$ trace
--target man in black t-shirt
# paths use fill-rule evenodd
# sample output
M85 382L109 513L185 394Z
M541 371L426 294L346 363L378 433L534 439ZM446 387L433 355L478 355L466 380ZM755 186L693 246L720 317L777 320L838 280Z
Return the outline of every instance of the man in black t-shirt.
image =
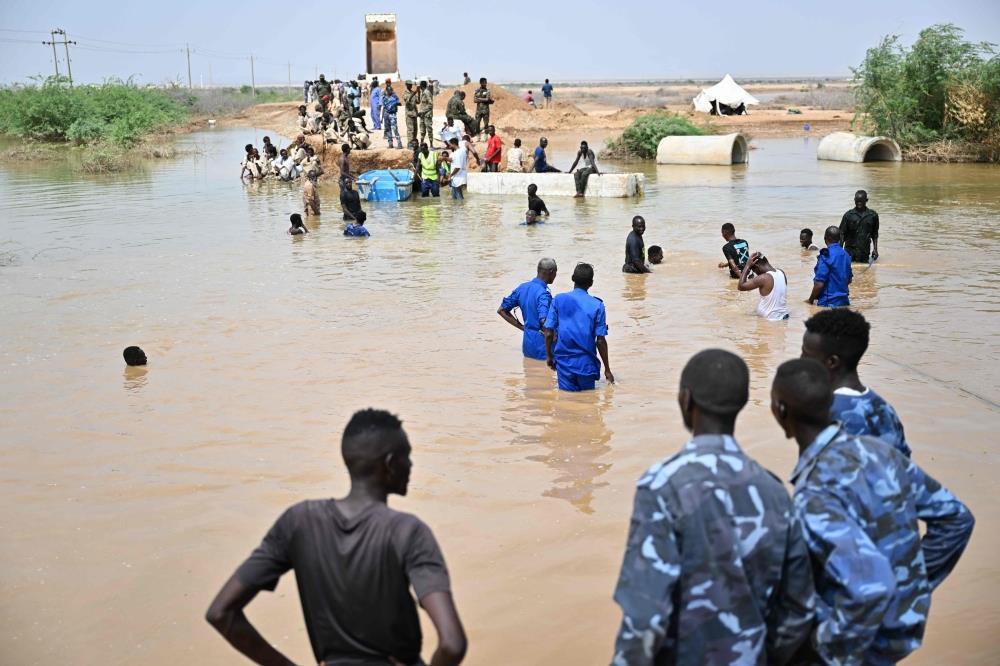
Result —
M879 218L877 212L867 207L868 196L865 190L858 190L855 195L855 208L848 210L843 216L839 227L844 248L851 257L852 262L868 263L870 256L873 262L878 259Z
M549 212L544 202L537 194L538 186L533 183L527 187L528 201L528 211L533 212L536 217L543 215L548 216Z
M725 257L726 261L718 263L719 268L729 268L731 279L739 279L743 267L746 263L750 256L748 243L745 240L737 238L735 234L735 226L731 223L726 223L722 225L721 231L723 238L727 241L722 250Z
M406 495L411 466L410 444L398 418L385 411L368 409L355 413L344 430L341 453L351 478L351 490L345 499L308 500L286 510L263 539L261 544L229 579L211 605L205 618L239 651L258 664L293 664L253 628L243 611L261 589L273 591L282 575L293 568L315 662L331 666L342 664L421 664L421 629L411 587L438 632L438 646L431 663L452 666L461 663L468 645L452 598L447 567L431 530L415 516L390 509L385 502L390 494Z
M626 255L625 262L622 269L623 273L648 273L652 270L645 264L645 251L644 242L642 237L645 231L645 221L642 216L636 215L632 221L632 230L628 235L626 242Z

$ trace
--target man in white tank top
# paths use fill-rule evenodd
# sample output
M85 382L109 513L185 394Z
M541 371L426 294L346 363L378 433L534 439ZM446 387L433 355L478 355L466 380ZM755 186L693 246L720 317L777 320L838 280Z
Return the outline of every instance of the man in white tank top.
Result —
M761 298L757 308L757 314L770 321L778 321L790 318L787 306L787 280L784 272L774 268L760 252L754 252L743 267L739 278L738 287L739 291L750 291L758 288ZM751 270L756 274L753 278L747 278Z

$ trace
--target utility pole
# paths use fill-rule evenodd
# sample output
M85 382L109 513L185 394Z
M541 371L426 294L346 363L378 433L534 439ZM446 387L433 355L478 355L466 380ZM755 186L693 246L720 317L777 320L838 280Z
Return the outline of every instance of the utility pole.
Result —
M55 76L58 80L59 75L58 62L56 49L55 34L54 30L49 32L53 41L42 41L43 45L52 45L54 66L55 70Z
M189 89L192 89L191 60L190 62L190 51L189 44L186 44L187 66L189 86Z
M254 63L254 58L251 53L250 59L251 69L251 74L252 94L255 98L256 94L255 82Z

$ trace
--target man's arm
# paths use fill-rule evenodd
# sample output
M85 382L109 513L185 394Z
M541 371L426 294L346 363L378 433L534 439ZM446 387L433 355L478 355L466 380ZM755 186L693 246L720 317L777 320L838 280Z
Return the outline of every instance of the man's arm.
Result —
M610 367L608 356L608 345L604 336L598 336L596 339L596 346L604 366L604 372L606 380L610 383L614 383L615 379Z
M925 561L928 581L933 591L948 576L958 561L971 537L975 522L973 515L961 501L913 462L909 461L908 473L912 484L911 494L915 497L918 518L925 523L926 529L921 545Z
M879 220L877 213L873 213L873 221L872 234L873 248L872 259L877 260L879 256L878 249Z
M544 322L544 334L547 360L547 364L551 369L556 370L553 351L553 345L557 334L556 329L558 325L558 313L553 298L553 301L550 306Z
M581 154L581 150L580 152L579 150L571 166L568 170L568 172L572 172L576 167L578 162L579 162Z
M829 275L829 267L824 260L821 249L821 254L817 258L817 263L814 272L814 281L813 288L807 303L812 304L819 298L822 293Z
M806 303L813 304L819 298L822 293L825 286L825 282L818 281L814 281L812 291Z
M420 604L429 615L438 635L438 645L430 662L430 666L456 666L461 663L464 658L467 648L467 640L450 592L438 591L427 594L420 600Z
M867 650L877 634L896 589L896 580L892 565L878 550L861 527L850 517L839 499L825 492L800 491L795 497L796 511L803 522L805 538L814 562L823 566L816 583L823 590L822 597L832 600L832 607L825 606L819 599L817 613L819 619L815 632L814 647L826 663L848 666L863 665Z
M614 598L622 610L623 620L616 639L613 663L631 666L650 666L654 663L674 613L673 600L673 589L681 574L681 558L673 527L673 518L666 506L655 501L659 498L646 488L639 488L636 493L626 549Z
M759 255L759 253L755 253L747 262L740 273L738 284L738 291L751 291L766 286L769 282L773 284L773 279L769 276L765 274L756 276L750 279L747 278L751 266Z
M254 598L260 590L244 585L234 574L225 584L211 604L206 614L206 620L238 651L257 664L264 666L294 666L294 663L277 650L258 632L245 615L244 609Z
M498 315L510 324L519 330L523 331L525 326L512 314L511 310L518 305L519 301L518 296L518 290L516 289L511 294L503 299L501 304L497 311Z
M800 521L793 514L788 531L781 580L769 603L766 616L767 630L767 663L785 664L789 662L798 649L810 636L814 625L816 600L813 581L811 560Z

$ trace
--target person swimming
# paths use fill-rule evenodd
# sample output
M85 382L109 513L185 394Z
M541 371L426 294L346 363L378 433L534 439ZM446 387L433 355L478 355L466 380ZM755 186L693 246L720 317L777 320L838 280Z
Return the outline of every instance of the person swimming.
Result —
M128 366L145 366L147 363L147 356L141 348L137 346L129 346L123 350L123 358Z
M291 226L287 232L290 235L301 235L309 233L303 222L301 215L297 213L293 213L290 217Z

